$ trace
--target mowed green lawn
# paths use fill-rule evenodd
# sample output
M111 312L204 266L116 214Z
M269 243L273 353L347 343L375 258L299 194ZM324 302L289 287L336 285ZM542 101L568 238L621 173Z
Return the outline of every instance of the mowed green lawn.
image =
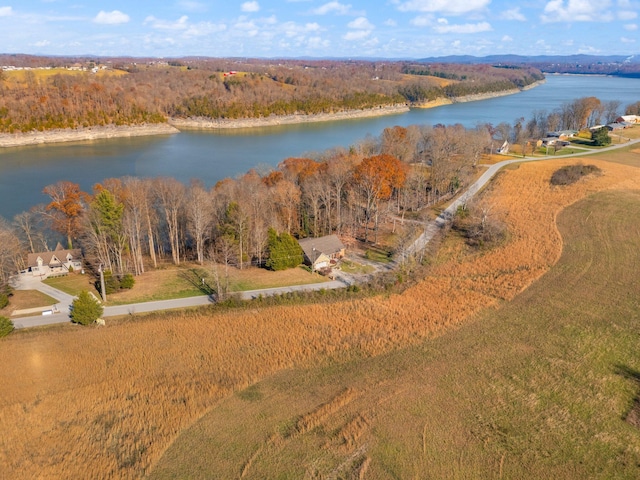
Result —
M558 221L565 243L560 263L513 301L487 312L458 329L421 345L374 358L360 358L308 370L288 370L226 399L175 440L149 478L286 478L581 479L640 478L640 430L624 421L640 389L640 224L640 195L636 192L604 192L579 202L560 214Z

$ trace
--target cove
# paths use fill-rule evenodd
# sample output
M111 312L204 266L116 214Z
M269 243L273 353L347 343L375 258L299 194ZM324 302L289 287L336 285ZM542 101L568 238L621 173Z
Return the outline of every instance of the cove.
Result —
M210 131L186 130L177 135L111 139L85 142L20 147L0 150L0 216L10 219L16 214L49 199L40 192L47 185L62 180L68 180L79 184L84 191L91 191L92 185L110 177L134 176L145 177L170 176L186 182L196 178L209 187L225 177L235 177L254 167L273 167L287 157L302 156L339 146L348 147L370 135L377 136L387 127L417 124L460 124L471 128L480 123L512 123L519 117L529 118L536 109L550 112L565 102L585 96L594 96L603 101L617 100L621 102L621 110L640 99L640 79L632 79L598 76L563 76L549 75L545 84L517 94L479 101L449 105L431 109L413 109L407 113L371 118L230 130Z

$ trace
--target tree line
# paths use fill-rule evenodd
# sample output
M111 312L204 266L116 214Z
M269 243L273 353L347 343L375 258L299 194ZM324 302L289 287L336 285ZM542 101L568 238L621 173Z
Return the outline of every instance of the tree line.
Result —
M41 75L41 71L5 72L0 76L0 132L10 133L52 129L165 122L168 118L203 117L216 119L257 118L276 115L329 113L357 109L367 109L390 105L421 102L440 97L453 97L520 88L544 77L537 69L508 70L484 65L441 65L431 71L419 70L403 62L282 61L267 63L263 60L232 61L221 59L190 59L159 64L156 60L138 63L113 59L108 71L95 74L87 72L64 72L54 75ZM451 84L441 88L438 79L424 73L433 73L442 78L454 79ZM51 59L51 65L65 64L59 59ZM23 62L34 63L35 59L27 58Z
M346 239L368 243L377 243L381 225L393 217L400 217L441 201L469 183L481 154L490 144L488 128L466 129L460 125L438 126L387 127L379 137L369 137L349 148L338 148L316 154L311 158L286 158L276 168L266 171L254 169L235 179L227 178L208 189L196 180L186 185L173 178L109 178L93 186L92 192L85 192L75 183L62 181L43 188L50 201L0 223L2 265L0 273L5 280L11 272L24 268L26 253L51 249L54 245L48 232L54 231L64 238L68 247L81 247L88 261L118 274L140 274L164 261L180 264L185 261L204 263L208 261L235 267L281 265L281 256L300 254L292 251L288 237L316 237L335 233Z
M292 255L290 238L316 237L336 233L348 242L378 243L381 224L446 200L470 183L483 154L495 151L495 146L505 140L523 143L522 151L551 130L587 127L618 116L619 102L602 102L593 96L564 103L551 113L535 112L530 119L518 118L511 124L504 122L498 125L482 124L474 128L452 125L388 127L377 137L370 136L348 148L337 148L300 158L286 158L275 169L253 169L238 178L226 178L209 189L196 180L186 185L173 178L146 178L130 177L105 179L88 193L72 182L59 182L43 188L50 201L15 216L12 222L0 218L0 285L5 283L10 274L25 267L26 253L52 249L50 232L55 231L65 239L68 246L80 246L89 260L119 275L130 273L137 275L163 261L179 264L185 261L205 262L210 261L239 268L251 265L268 266L282 265L287 251Z

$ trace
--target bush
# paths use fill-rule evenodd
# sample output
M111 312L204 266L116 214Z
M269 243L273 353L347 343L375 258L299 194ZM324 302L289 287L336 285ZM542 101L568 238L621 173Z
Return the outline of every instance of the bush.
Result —
M8 284L3 284L5 285L0 285L0 309L2 309L6 307L9 303L9 297L10 297L12 293L12 289L11 288Z
M609 136L609 132L607 127L602 127L592 133L592 138L594 145L599 146L603 146L611 144L611 137Z
M103 314L103 306L86 291L81 291L77 298L73 301L71 311L71 318L72 322L87 325L94 322Z
M6 307L9 303L9 296L5 293L0 293L0 309L2 309Z
M135 284L135 280L134 276L130 273L126 273L122 278L120 282L120 288L123 289L132 289Z
M14 330L14 326L12 321L8 318L6 317L0 316L0 338L8 335Z
M599 173L602 171L594 165L583 165L579 164L577 165L572 165L563 167L554 172L550 180L551 184L556 186L563 185L569 185L575 183L581 178L590 174Z

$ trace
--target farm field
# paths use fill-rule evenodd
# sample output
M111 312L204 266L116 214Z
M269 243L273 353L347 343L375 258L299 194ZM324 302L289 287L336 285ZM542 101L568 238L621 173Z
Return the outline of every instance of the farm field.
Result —
M459 466L468 469L457 476L469 478L474 471L491 472L490 478L513 470L518 453L529 447L525 437L510 445L512 424L540 434L532 440L541 444L551 438L562 448L559 459L569 454L566 443L583 433L592 402L609 399L608 410L620 421L620 405L632 406L636 385L614 372L600 384L595 379L611 364L595 340L606 342L610 332L619 334L611 354L632 371L636 368L628 351L636 340L627 330L634 317L606 310L613 302L579 312L587 327L571 326L569 306L559 318L536 317L521 298L544 299L543 292L531 295L557 272L574 275L557 280L558 288L574 281L576 292L596 265L607 266L597 254L608 251L611 268L595 278L619 280L622 293L636 282L626 246L618 248L607 232L637 239L637 227L622 220L636 217L640 179L635 167L589 158L583 162L596 164L603 172L566 187L550 187L548 178L561 166L577 163L576 159L519 165L501 173L484 193L492 214L504 219L509 229L508 241L493 250L473 251L460 242L447 241L433 262L427 278L399 294L318 304L239 309L220 314L203 309L196 312L155 314L97 328L63 327L18 332L0 341L0 384L8 386L0 399L0 461L8 478L139 478L152 472L160 478L169 474L165 468L186 439L197 438L188 428L234 407L241 397L257 431L251 433L238 422L237 432L248 437L219 469L258 478L265 468L281 468L264 462L263 453L272 451L277 459L279 435L302 455L290 468L306 470L305 459L317 459L318 476L344 463L349 470L377 472L379 476L416 476L424 464L439 472ZM584 198L602 200L593 193L626 190L625 210L614 214L621 227L599 223L599 213L586 214L600 245L582 247L590 261L579 265L582 276L561 264L536 283L560 258L563 241L555 225L558 213ZM590 355L583 343L568 347L564 341L571 332L594 345L603 369L590 373L562 353L582 359ZM575 407L583 423L573 425L574 411L566 407L565 391L585 392L577 380L593 378L594 399ZM628 450L615 450L621 443L618 431L604 429L603 437L629 466L637 464L631 442ZM555 451L549 450L529 456L531 468L556 468ZM266 400L279 396L283 388L288 400L271 414ZM521 338L493 356L493 336L506 340ZM545 309L568 300L549 289ZM445 343L457 335L468 336L467 350ZM318 458L312 446L329 438L326 457ZM552 385L556 382L548 397L536 397L538 383ZM178 468L192 464L195 478L206 466L187 458ZM387 411L398 420L369 429ZM634 306L625 295L616 298L621 309ZM596 425L612 426L603 408ZM480 419L467 409L470 397L477 405ZM399 410L404 389L408 396L407 410ZM521 308L521 313L499 317L508 308ZM508 370L515 357L525 370ZM549 438L544 424L560 425ZM203 429L202 438L216 436L219 431ZM273 384L253 385L275 374ZM500 332L520 333L518 325L528 326L519 337ZM536 368L537 353L549 351ZM530 417L515 418L519 412L534 412ZM556 377L542 368L552 363ZM617 321L598 325L600 318L611 318ZM537 328L548 328L551 335L540 335ZM425 360L425 371L411 370ZM608 293L606 281L596 292ZM488 456L478 438L487 440ZM452 418L444 418L451 402ZM326 423L345 412L346 418ZM459 458L469 445L469 457ZM417 440L423 450L412 451ZM433 431L422 428L431 420ZM637 432L629 427L630 442ZM455 462L446 457L456 450ZM392 385L396 372L401 383ZM474 367L479 378L472 382ZM363 449L365 438L373 442Z
M624 421L639 392L640 368L638 329L640 313L637 291L640 274L633 261L640 246L640 231L634 218L640 215L640 192L615 191L596 194L569 207L558 218L565 244L561 260L535 284L503 307L480 314L472 323L437 338L381 356L280 373L226 399L181 436L167 452L150 478L426 478L499 478L637 478L640 473L640 429Z

